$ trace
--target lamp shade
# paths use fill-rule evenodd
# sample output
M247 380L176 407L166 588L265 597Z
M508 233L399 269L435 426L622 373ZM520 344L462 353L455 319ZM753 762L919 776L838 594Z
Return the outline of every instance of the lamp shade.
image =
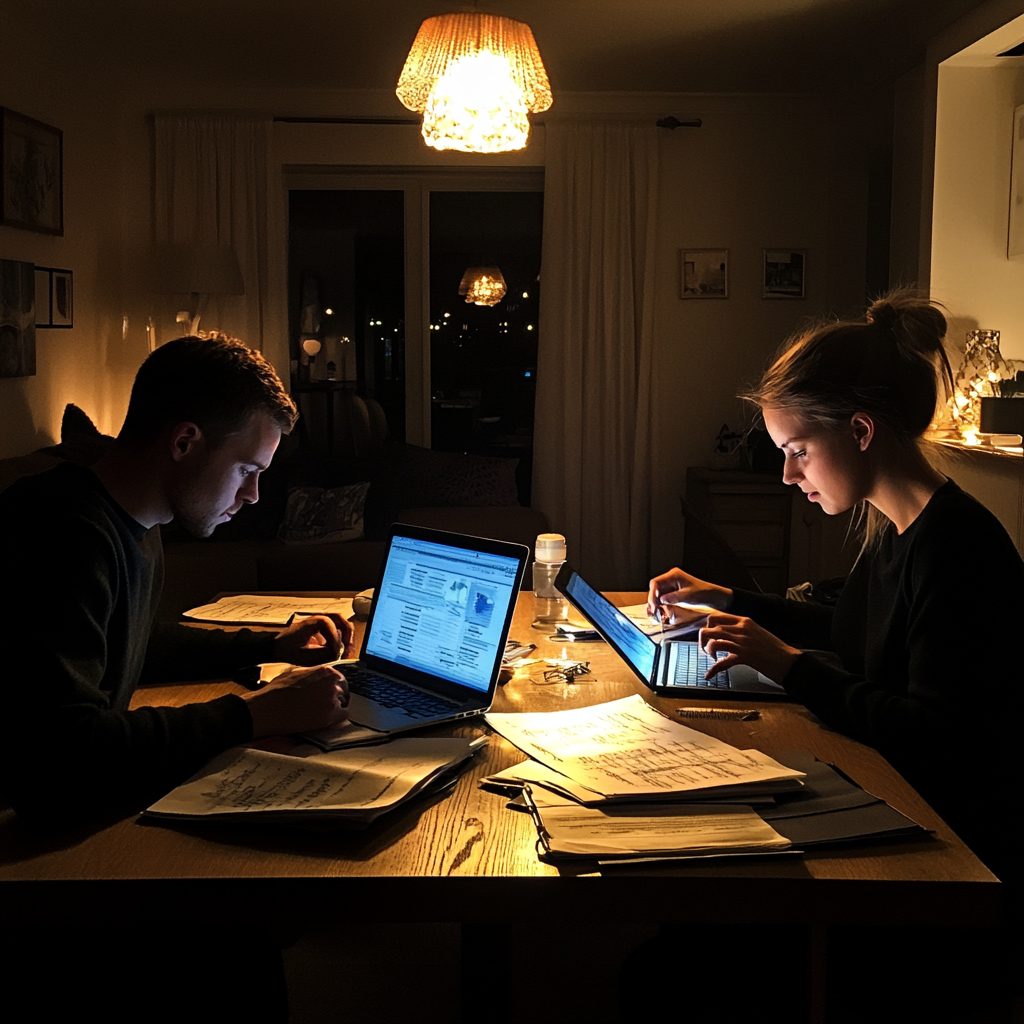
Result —
M157 293L178 294L187 293L245 295L244 281L237 256L233 248L206 244L174 244L156 249L151 256L151 270L152 290Z
M409 109L424 113L422 134L427 144L437 149L452 149L469 152L502 152L524 148L529 138L528 112L540 112L551 107L552 96L546 72L529 25L512 19L474 11L437 16L423 21L404 66L396 91L401 102Z

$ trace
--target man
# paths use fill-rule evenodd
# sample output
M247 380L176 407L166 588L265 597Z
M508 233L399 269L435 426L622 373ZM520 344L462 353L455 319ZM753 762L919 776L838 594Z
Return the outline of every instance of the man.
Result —
M276 634L197 629L155 620L164 575L158 525L175 521L202 538L258 497L258 477L269 466L283 432L291 431L298 413L269 363L237 340L181 338L152 353L137 373L124 426L106 455L90 469L69 463L18 482L0 496L0 638L8 668L0 675L0 790L21 816L64 816L112 807L137 809L173 788L226 748L259 737L322 728L344 718L347 695L341 675L321 664L349 651L353 631L346 621L317 615ZM228 675L241 666L279 660L310 668L291 670L260 691L177 708L127 708L140 679L191 679Z

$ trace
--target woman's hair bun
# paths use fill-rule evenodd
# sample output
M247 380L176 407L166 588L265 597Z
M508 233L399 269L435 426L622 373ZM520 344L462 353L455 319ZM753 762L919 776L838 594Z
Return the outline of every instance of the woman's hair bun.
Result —
M865 314L868 323L892 332L898 344L917 352L934 353L940 350L947 326L945 317L936 306L910 289L894 291L872 303Z

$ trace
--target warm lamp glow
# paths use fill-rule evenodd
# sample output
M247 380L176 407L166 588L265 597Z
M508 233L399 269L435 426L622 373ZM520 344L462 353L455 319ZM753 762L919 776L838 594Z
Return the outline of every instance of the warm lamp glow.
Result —
M437 149L454 149L467 152L501 152L524 148L529 137L528 111L539 112L551 107L552 97L545 69L529 26L511 19L478 12L465 12L432 17L422 23L403 69L396 92L402 103L409 109L424 113L423 136L427 144Z
M496 267L471 267L466 270L459 287L459 295L465 295L465 302L479 305L494 306L502 300L506 293L506 284L500 269Z
M478 53L458 58L437 81L430 93L423 113L422 134L427 145L438 150L491 153L519 150L527 145L530 129L523 92L512 78L509 61L485 50Z

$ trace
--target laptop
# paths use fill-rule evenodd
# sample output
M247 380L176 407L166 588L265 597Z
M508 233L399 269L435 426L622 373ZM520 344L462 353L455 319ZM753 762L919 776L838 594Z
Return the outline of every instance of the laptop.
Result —
M625 661L644 684L663 697L742 697L746 699L790 699L782 687L749 666L734 666L707 680L703 677L712 662L696 642L666 638L659 643L650 637L609 601L585 582L568 563L563 563L554 585L584 616Z
M523 545L398 524L393 525L371 608L358 661L338 664L350 687L349 721L389 734L468 717L490 709L517 599L530 551Z

